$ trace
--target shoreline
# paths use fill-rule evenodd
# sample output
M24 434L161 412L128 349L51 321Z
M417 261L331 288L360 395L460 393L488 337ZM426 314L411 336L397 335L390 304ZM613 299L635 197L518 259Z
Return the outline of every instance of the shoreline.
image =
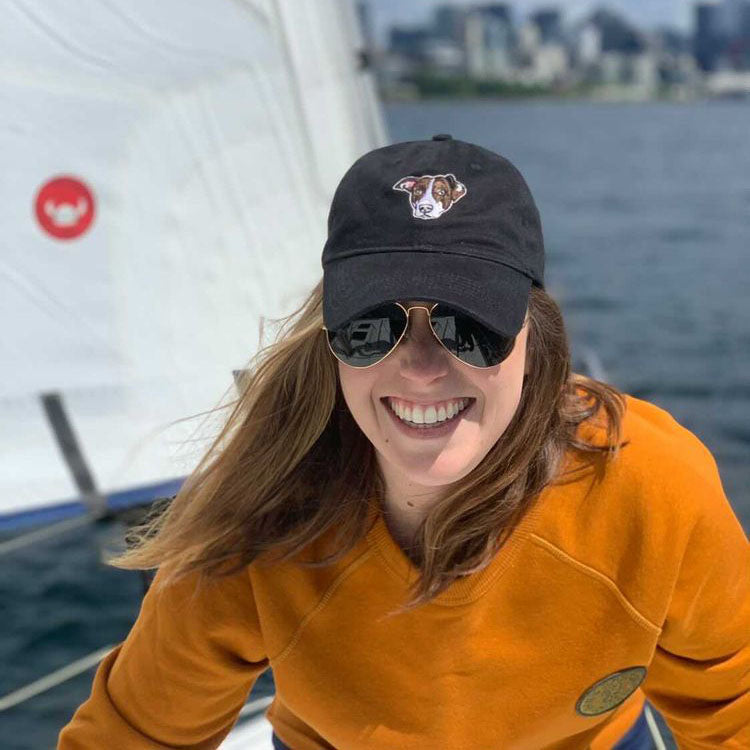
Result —
M646 104L659 103L692 105L698 103L728 103L745 104L750 103L750 95L738 96L723 96L697 95L689 97L681 96L658 96L646 97L611 94L596 95L551 93L547 94L458 94L454 93L423 95L407 95L379 92L379 99L384 105L408 103L455 102L470 102L474 101L489 102L525 102L624 104Z

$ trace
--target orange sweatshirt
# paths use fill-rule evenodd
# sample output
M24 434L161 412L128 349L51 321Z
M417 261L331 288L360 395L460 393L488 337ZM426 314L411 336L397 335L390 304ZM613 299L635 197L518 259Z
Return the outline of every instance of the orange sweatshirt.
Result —
M216 748L231 729L259 673L271 666L278 692L265 713L280 738L295 750L426 750L436 748L456 750L606 750L628 731L647 696L669 723L681 750L750 749L750 544L722 489L715 461L699 439L656 405L628 396L624 436L631 442L601 476L589 470L573 483L550 485L488 568L456 582L428 606L384 620L383 614L401 604L417 571L390 534L379 511L373 530L347 557L332 567L310 570L288 563L264 568L253 564L219 583L196 588L193 576L157 594L152 585L130 634L99 664L91 694L60 733L58 750ZM585 422L588 437L604 433Z

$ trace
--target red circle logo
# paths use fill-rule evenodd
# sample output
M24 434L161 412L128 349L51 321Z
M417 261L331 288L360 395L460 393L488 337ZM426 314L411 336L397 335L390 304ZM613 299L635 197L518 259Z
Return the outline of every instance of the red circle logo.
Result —
M59 239L72 239L80 236L88 229L94 219L95 205L92 193L82 180L71 176L59 176L49 180L39 189L35 201L35 213L41 227L50 235Z

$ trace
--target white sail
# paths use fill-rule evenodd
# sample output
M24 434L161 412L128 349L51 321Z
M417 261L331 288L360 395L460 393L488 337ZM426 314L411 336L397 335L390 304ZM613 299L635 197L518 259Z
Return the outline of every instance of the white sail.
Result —
M0 258L0 313L5 324L0 343L0 523L39 521L72 514L97 499L115 505L174 492L207 445L185 446L199 422L169 423L213 408L233 387L233 372L245 366L258 347L260 322L290 313L319 277L328 206L338 180L356 157L386 141L370 73L357 65L362 39L349 0L190 0L117 0L64 3L59 0L13 0L5 5L1 34L0 223L4 228Z

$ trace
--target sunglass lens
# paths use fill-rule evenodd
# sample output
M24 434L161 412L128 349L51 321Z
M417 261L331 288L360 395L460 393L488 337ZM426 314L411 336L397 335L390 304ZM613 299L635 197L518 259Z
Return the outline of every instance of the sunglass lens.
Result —
M432 325L437 335L448 350L462 361L473 366L482 368L495 366L505 360L514 348L516 337L510 337L496 333L472 317L446 305L438 304L431 313Z
M393 348L405 329L407 320L405 312L396 304L386 304L371 309L334 331L327 332L330 345L335 355L345 364L356 367L365 367L376 363L385 357Z

